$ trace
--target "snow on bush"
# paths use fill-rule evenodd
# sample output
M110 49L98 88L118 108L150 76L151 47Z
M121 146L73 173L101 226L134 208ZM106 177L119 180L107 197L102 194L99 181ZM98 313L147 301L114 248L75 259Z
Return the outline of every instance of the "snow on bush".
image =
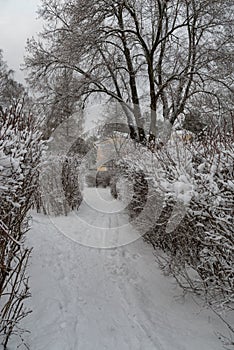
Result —
M62 215L67 215L70 211L78 209L83 199L82 193L84 178L83 160L89 149L89 147L83 139L79 138L78 137L67 152L61 152L59 145L55 144L55 145L48 143L49 146L46 152L44 152L42 160L42 168L40 174L40 186L38 189L38 199L36 204L38 211L43 210L44 214L57 216Z
M213 303L230 308L233 306L234 298L234 266L233 262L234 250L234 148L234 134L229 134L218 129L207 135L205 139L191 145L191 151L196 156L194 160L196 190L192 199L188 215L191 221L195 223L197 235L197 241L200 246L198 257L197 270L204 284L208 300Z
M161 199L152 201L148 215L141 216L136 222L140 232L146 232L145 238L155 247L161 248L164 252L159 262L163 268L173 274L184 290L191 290L199 293L206 297L208 304L217 311L226 310L233 310L234 294L234 270L233 266L234 238L234 133L230 134L218 128L209 132L201 139L187 139L182 136L174 134L164 147L160 144L153 153L146 148L138 145L134 146L130 145L120 164L127 170L130 179L139 172L143 173L149 187L148 197L153 196Z
M33 202L33 196L38 180L38 169L42 146L40 133L37 129L34 118L30 115L23 114L22 107L13 108L5 112L1 110L0 115L0 195L1 199L0 212L0 339L5 349L9 340L10 336L17 334L21 337L20 321L30 312L24 306L24 300L30 296L26 269L31 249L26 246L25 239L25 235L28 229L28 223L27 214Z
M42 162L43 166L40 176L40 187L38 190L37 211L43 210L44 214L57 216L62 215L67 215L72 210L78 209L82 201L80 174L80 159L78 155L74 155L70 156L47 154Z
M62 180L62 170L64 159L61 157L49 155L45 160L43 157L42 162L43 166L40 175L40 186L38 190L38 194L37 209L39 213L42 208L45 215L67 215L69 210L64 193L63 189Z

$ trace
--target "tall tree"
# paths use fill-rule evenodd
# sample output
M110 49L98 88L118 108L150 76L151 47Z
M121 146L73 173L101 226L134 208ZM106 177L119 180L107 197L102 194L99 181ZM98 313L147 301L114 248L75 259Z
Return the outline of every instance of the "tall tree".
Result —
M2 50L0 50L0 104L1 108L8 108L11 106L15 106L27 96L24 86L16 81L14 78L14 72L8 68L7 63L4 61L3 56Z
M33 39L28 42L28 55L26 59L26 66L30 71L29 80L34 87L46 77L46 81L53 85L56 76L60 76L64 70L72 72L73 82L69 92L75 100L82 99L86 100L92 95L98 95L107 100L114 99L120 103L125 113L132 137L137 137L143 143L149 135L149 140L154 141L157 132L156 125L157 117L161 116L173 126L180 116L184 114L191 101L198 95L202 93L209 94L210 81L215 85L215 91L211 91L214 97L218 94L218 85L230 90L230 81L224 84L224 73L222 81L218 78L214 68L214 62L220 62L219 54L226 63L228 59L223 51L227 49L232 39L225 30L230 27L231 15L229 9L230 1L218 0L143 0L57 0L51 1L43 0L40 14L47 24L38 41ZM145 131L143 113L144 105L149 109L150 123L150 129ZM225 69L225 64L221 66Z

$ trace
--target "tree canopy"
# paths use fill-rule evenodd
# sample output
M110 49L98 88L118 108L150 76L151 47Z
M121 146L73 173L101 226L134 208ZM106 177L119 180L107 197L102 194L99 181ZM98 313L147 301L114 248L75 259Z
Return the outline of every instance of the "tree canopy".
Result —
M29 79L32 86L43 93L47 88L47 98L55 95L61 100L86 102L93 95L107 101L114 100L120 103L125 113L132 137L144 142L148 136L153 141L157 133L156 126L157 118L163 118L173 126L181 116L188 114L195 118L194 108L200 114L209 112L211 104L217 118L224 109L228 95L230 110L230 95L233 83L231 60L233 53L231 46L232 40L231 25L232 17L230 9L232 5L230 1L217 0L213 1L189 0L81 0L43 0L39 14L45 21L45 26L38 40L32 39L27 43L28 54L26 58L26 67L30 70ZM57 82L65 73L70 75L65 87L56 95ZM145 130L144 110L147 110L149 130Z

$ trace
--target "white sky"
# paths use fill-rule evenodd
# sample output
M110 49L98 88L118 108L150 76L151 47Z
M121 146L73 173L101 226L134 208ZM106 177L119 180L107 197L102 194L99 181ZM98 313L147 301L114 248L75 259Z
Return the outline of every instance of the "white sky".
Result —
M40 4L40 0L0 0L0 47L3 51L3 55L4 59L7 63L9 68L15 70L15 79L21 82L24 82L24 73L20 71L20 66L23 62L23 57L25 53L25 49L27 38L34 36L39 32L42 27L41 21L37 19L38 16L36 12L38 7Z

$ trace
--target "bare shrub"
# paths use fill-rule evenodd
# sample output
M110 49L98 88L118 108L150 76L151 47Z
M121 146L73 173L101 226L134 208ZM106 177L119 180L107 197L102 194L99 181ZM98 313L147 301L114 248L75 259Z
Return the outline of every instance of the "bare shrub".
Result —
M177 136L172 135L171 139L164 147L160 147L152 153L144 148L132 149L124 159L126 163L131 161L131 167L128 166L129 178L141 170L144 174L152 191L155 191L155 198L161 194L163 199L163 203L152 202L148 216L142 216L136 221L139 231L144 233L145 227L149 227L147 220L151 220L151 228L146 234L144 238L156 248L160 248L163 253L158 255L158 261L165 272L172 274L185 292L190 291L197 293L204 297L209 306L220 315L224 312L233 311L234 291L234 271L233 266L234 236L234 184L233 180L234 170L234 133L222 126L222 128L218 126L212 130L204 132L201 138L185 138L181 135ZM229 329L233 332L233 328L228 324ZM135 215L139 215L139 211L135 210Z
M24 302L30 295L28 280L26 270L31 250L25 242L26 233L29 228L27 214L33 203L33 196L38 180L38 167L41 154L42 146L40 139L41 135L38 131L34 118L30 115L23 114L22 106L13 108L8 111L0 111L0 193L1 197L0 214L0 338L5 349L11 336L16 335L22 337L23 330L20 327L20 322L30 311L25 308Z

